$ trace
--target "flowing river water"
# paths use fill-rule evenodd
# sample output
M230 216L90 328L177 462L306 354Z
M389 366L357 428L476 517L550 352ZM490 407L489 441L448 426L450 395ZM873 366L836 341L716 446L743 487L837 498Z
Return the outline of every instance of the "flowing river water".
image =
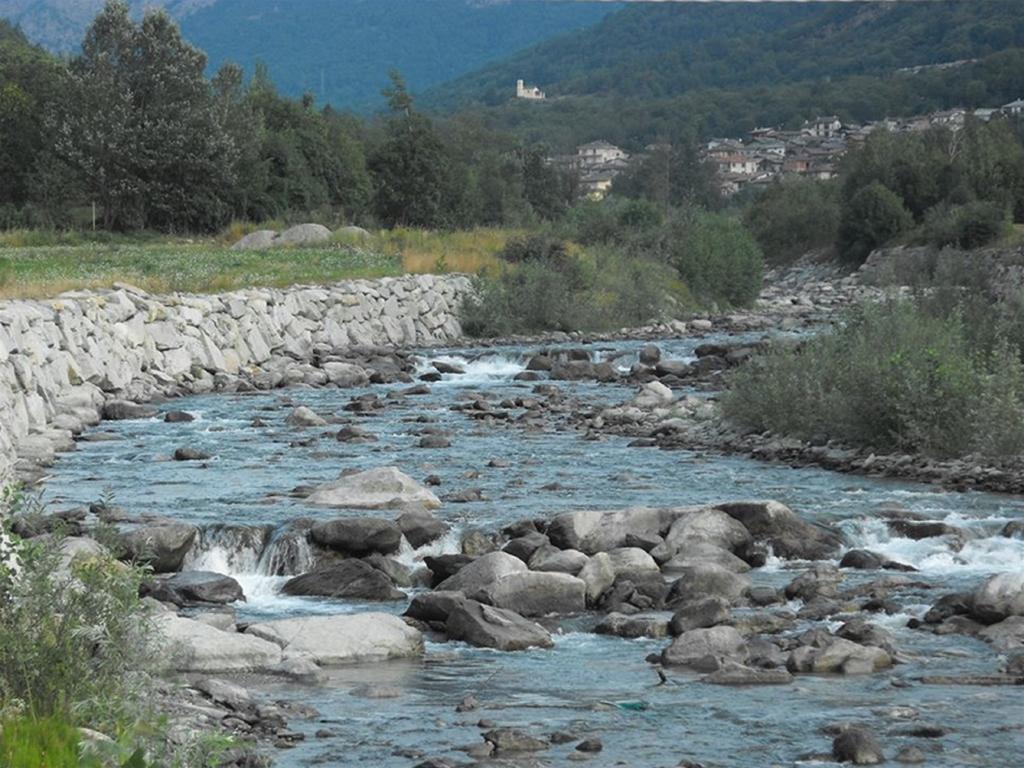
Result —
M558 730L601 737L605 749L591 765L676 766L683 758L711 766L825 765L831 739L821 730L830 723L855 720L873 728L890 757L907 743L921 748L928 766L1024 766L1024 688L943 686L916 683L921 675L991 674L998 669L998 654L978 640L957 635L938 636L905 628L945 592L972 588L990 574L1024 567L1024 540L1000 536L1004 523L1024 516L1022 499L991 494L946 492L936 487L762 463L738 457L628 447L624 437L587 440L574 429L529 429L476 422L452 408L470 392L487 391L498 398L528 396L534 384L513 379L525 367L525 348L432 351L424 360L444 359L462 364L467 372L431 385L431 394L397 400L373 414L345 413L341 408L356 395L402 389L408 385L374 386L364 390L292 389L241 395L194 396L171 404L197 416L192 423L167 424L157 419L104 423L109 440L86 442L60 460L47 484L47 499L60 508L87 504L107 495L129 510L151 512L199 524L205 531L185 567L229 573L242 584L248 601L235 605L239 621L367 610L401 612L405 606L280 596L282 561L301 571L302 543L287 535L288 520L366 514L311 507L287 494L293 487L332 481L344 470L394 465L420 480L431 474L441 477L440 495L470 487L482 489L485 501L444 505L438 515L455 525L451 534L418 552L405 547L399 559L412 566L426 554L457 552L461 533L473 527L490 532L516 520L584 508L612 509L638 505L674 506L750 498L776 498L807 518L838 524L853 548L867 548L919 569L912 585L899 592L900 612L870 617L893 635L904 662L888 672L862 677L799 675L790 686L733 687L703 684L694 673L670 673L669 683L661 686L645 657L666 647L668 640L630 640L591 633L596 617L567 618L558 628L554 649L504 653L453 643L429 643L423 661L360 665L331 670L329 684L310 686L263 679L258 690L316 706L321 718L290 723L308 738L275 758L282 768L322 765L413 766L416 754L468 762L457 747L480 743L480 718L542 734ZM894 536L875 514L880 504L893 503L966 532L962 547L949 536L915 541ZM376 442L349 446L333 439L338 427L300 430L285 425L285 417L300 403L323 415L343 416L379 437ZM593 405L622 403L635 391L626 385L559 382L559 387ZM774 560L749 574L755 583L782 586L809 564ZM418 449L417 418L427 417L454 434L450 449ZM591 352L626 369L634 362L639 343L593 344ZM275 527L269 545L255 544L223 525ZM543 751L530 765L568 765L573 743ZM206 465L168 460L183 444L214 454ZM684 360L694 354L692 339L662 342L665 356ZM475 712L456 713L455 705L470 692L482 702ZM940 739L914 736L922 725L942 727ZM879 576L855 571L846 575L847 585ZM367 683L388 695L366 698ZM322 728L334 733L329 739L313 737ZM490 459L502 459L508 466L488 467Z

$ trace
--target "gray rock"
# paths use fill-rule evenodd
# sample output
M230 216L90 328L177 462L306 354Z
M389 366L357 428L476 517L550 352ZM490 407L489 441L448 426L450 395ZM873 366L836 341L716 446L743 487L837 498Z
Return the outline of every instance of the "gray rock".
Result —
M319 427L326 426L327 422L325 419L306 406L297 406L289 415L286 419L286 423L290 426L299 427Z
M611 613L599 622L594 629L594 633L612 635L627 638L638 638L642 637L661 638L668 637L668 623L663 619L648 617L627 616L619 613Z
M452 639L464 641L476 646L493 648L504 651L524 650L531 647L549 648L553 646L550 634L541 626L511 611L485 605L470 599L453 605L445 624L445 630Z
M104 420L136 420L156 417L159 411L153 407L124 400L111 400L104 404L102 410L102 416Z
M884 763L885 757L880 746L871 733L865 729L856 727L848 727L833 740L832 755L839 762L848 762L857 765L874 765Z
M195 541L198 531L196 526L184 523L162 523L160 524L141 526L125 533L122 538L127 558L137 562L149 564L155 573L167 573L180 570L185 556Z
M274 247L291 245L298 246L322 243L330 240L332 233L328 228L318 224L307 223L294 226L281 233L273 242Z
M700 671L712 672L720 669L725 661L746 662L747 650L744 640L734 627L718 626L710 628L692 630L675 638L670 646L662 652L662 662L668 666L684 666Z
M281 648L277 645L256 637L222 631L202 622L178 616L168 611L152 617L156 635L164 640L172 657L174 669L184 672L223 672L266 671L280 663L282 658Z
M561 614L582 613L585 609L585 599L586 585L582 580L564 573L548 573L524 571L504 575L494 580L478 591L467 592L468 596L500 608L505 608L527 617Z
M666 601L671 606L694 602L709 597L717 597L730 603L734 603L747 592L751 584L748 578L712 564L702 564L683 569L679 578L671 585Z
M150 585L147 594L155 599L181 606L202 603L225 604L245 599L241 585L232 577L208 571L187 571L174 574L168 578L158 579Z
M389 520L380 518L339 518L332 520L315 523L310 530L310 538L314 543L341 553L358 556L374 553L389 554L399 551L402 534L397 524Z
M444 536L450 529L449 525L437 518L425 509L415 509L404 513L398 517L396 522L402 534L414 549L418 549Z
M719 685L734 686L767 685L782 685L792 683L793 677L786 669L762 669L754 668L733 662L725 662L720 669L702 678L703 682Z
M1001 621L1011 616L1024 616L1024 571L997 574L988 578L974 591L972 598L972 614L976 619L985 623L993 623Z
M501 753L546 750L550 745L545 741L513 728L499 728L486 732L483 736L485 740L493 744L496 752Z
M719 597L711 597L691 602L685 603L676 610L669 624L669 628L673 635L680 635L692 630L712 627L728 621L731 615L730 603Z
M798 576L785 587L785 596L790 599L800 599L807 602L820 597L831 598L837 595L839 586L843 579L843 575L835 566L828 564L819 564Z
M415 595L412 599L404 615L417 620L432 623L442 623L446 622L453 609L458 605L465 602L466 598L462 592L438 590Z
M313 505L366 509L435 509L440 507L440 502L434 494L394 467L383 467L343 476L337 480L319 487L306 500Z
M193 461L205 461L211 459L211 454L199 449L188 447L183 447L175 450L173 457L175 461L180 461L184 462Z
M285 595L302 596L313 596L382 601L405 600L405 593L397 590L391 579L381 571L360 560L347 559L293 578L285 583L281 590Z
M231 250L265 250L273 246L274 242L277 237L277 233L272 230L258 230L244 236L231 246Z
M499 579L510 574L522 573L528 570L526 564L518 558L503 552L494 552L482 556L464 566L456 573L437 585L437 589L452 591L462 591L468 595L477 593Z
M252 624L247 628L246 633L276 644L288 655L308 654L322 666L400 658L414 658L422 656L424 650L422 634L396 616L382 613L357 613L347 615L311 616Z
M638 355L639 362L644 365L652 366L658 363L661 359L662 354L660 349L656 344L650 343L644 345L641 349Z
M987 642L991 643L995 650L1001 653L1009 653L1024 650L1024 616L1010 616L1002 621L987 627L978 633L979 637Z
M528 564L531 570L543 572L557 572L575 575L586 565L589 559L585 554L576 550L561 550L549 545L545 545L536 550L531 557Z
M774 501L748 501L721 504L717 507L743 524L758 544L769 546L777 556L789 559L821 560L832 556L842 544L843 538L839 532L827 527L812 524L801 519L786 506Z

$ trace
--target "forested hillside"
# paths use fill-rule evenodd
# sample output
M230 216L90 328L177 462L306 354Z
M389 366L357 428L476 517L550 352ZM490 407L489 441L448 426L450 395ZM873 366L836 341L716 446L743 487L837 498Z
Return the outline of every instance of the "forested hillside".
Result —
M131 4L136 16L143 7L164 6L180 24L184 38L207 53L211 73L227 60L240 64L251 74L257 61L264 61L280 92L295 97L311 92L319 103L346 109L383 108L380 94L390 69L400 69L413 91L430 88L551 37L595 23L620 5L606 2L552 2L548 0L314 0L291 1L265 0L135 0ZM0 16L19 24L30 39L53 50L74 52L86 26L101 8L104 0L0 0ZM513 90L515 78L503 84L507 94Z
M889 73L896 69L982 57L1024 43L1024 15L1017 0L952 0L948 2L753 4L633 3L591 28L542 43L460 79L427 97L432 104L449 108L475 103L496 104L508 99L500 85L520 76L556 95L646 98L675 97L696 89L749 87L864 74Z

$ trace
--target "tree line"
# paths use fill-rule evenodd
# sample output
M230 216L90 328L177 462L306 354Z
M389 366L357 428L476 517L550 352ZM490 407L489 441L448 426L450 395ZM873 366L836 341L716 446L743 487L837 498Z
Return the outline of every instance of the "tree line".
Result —
M79 55L61 60L30 44L16 27L0 22L0 227L65 227L88 220L95 205L98 226L108 229L198 233L216 230L233 219L264 220L304 213L324 220L442 228L528 223L559 216L574 198L573 180L545 163L546 151L483 127L470 117L436 121L418 111L400 75L392 72L388 114L368 120L315 105L313 97L291 100L277 93L266 67L258 65L249 82L238 65L225 64L210 78L206 78L207 56L184 40L176 24L163 11L149 11L135 22L123 0L110 0L85 33Z

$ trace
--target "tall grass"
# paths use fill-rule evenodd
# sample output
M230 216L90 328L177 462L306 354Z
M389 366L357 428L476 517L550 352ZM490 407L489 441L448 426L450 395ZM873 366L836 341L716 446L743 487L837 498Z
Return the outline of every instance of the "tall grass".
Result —
M722 402L725 417L747 427L810 439L832 439L885 451L918 452L943 459L974 454L1001 459L1024 451L1024 370L1016 342L1000 335L989 344L981 344L959 308L937 314L916 301L902 300L858 308L838 330L797 345L780 346L738 370Z

